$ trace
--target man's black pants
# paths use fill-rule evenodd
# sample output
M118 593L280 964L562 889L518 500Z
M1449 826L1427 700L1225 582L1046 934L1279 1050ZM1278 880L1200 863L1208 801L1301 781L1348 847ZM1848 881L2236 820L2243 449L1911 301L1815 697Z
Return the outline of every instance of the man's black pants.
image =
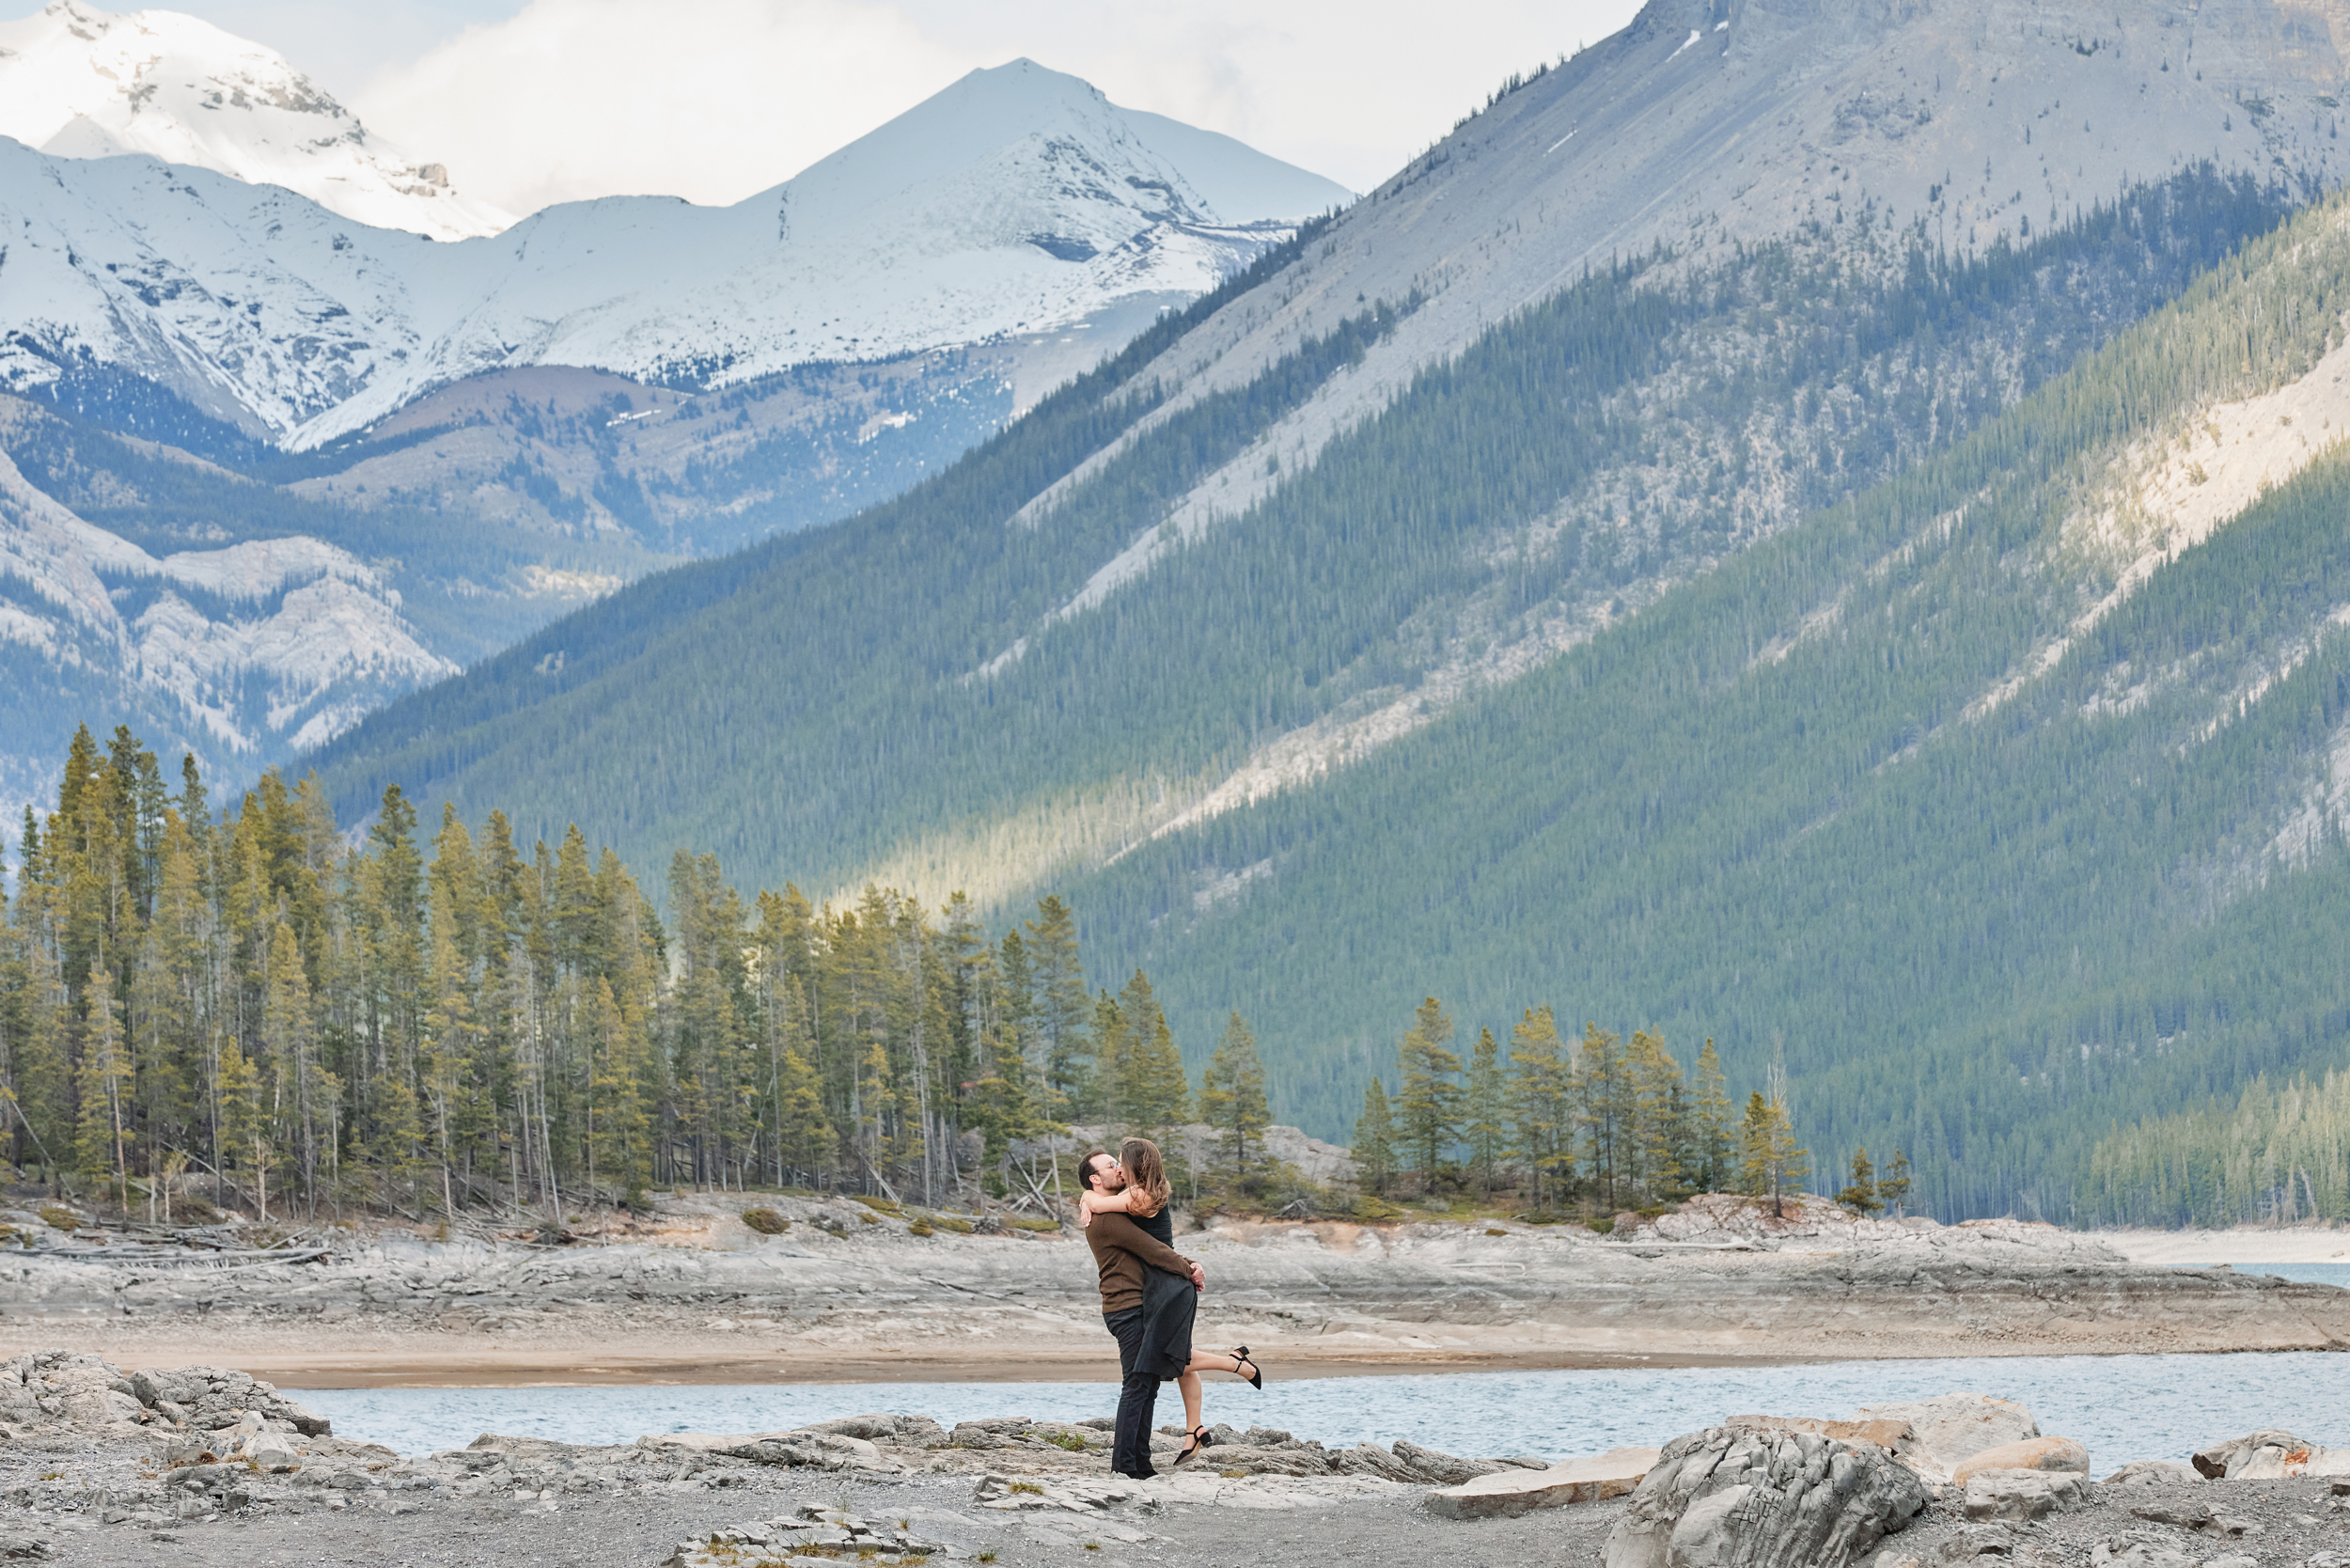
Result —
M1156 1474L1150 1461L1150 1439L1160 1379L1137 1367L1144 1329L1144 1311L1139 1308L1105 1315L1105 1325L1119 1343L1122 1383L1117 1413L1112 1463L1113 1472L1134 1479Z

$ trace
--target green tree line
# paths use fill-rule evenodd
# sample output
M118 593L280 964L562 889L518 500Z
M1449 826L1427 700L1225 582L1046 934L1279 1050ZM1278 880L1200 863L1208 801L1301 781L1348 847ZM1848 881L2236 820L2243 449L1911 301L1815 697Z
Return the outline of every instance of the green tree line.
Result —
M1390 1093L1386 1074L1372 1075L1355 1123L1354 1155L1363 1187L1382 1196L1403 1181L1429 1194L1452 1185L1490 1197L1506 1185L1537 1209L1575 1209L1602 1215L1670 1203L1702 1192L1740 1193L1779 1200L1806 1189L1810 1152L1795 1143L1783 1072L1736 1104L1713 1040L1703 1042L1692 1073L1685 1072L1657 1032L1637 1028L1627 1038L1589 1022L1578 1039L1563 1040L1550 1005L1527 1009L1512 1027L1506 1051L1490 1027L1481 1027L1465 1062L1452 1048L1456 1024L1435 997L1427 997L1399 1043ZM1862 1148L1840 1200L1871 1212L1900 1201L1907 1190L1905 1152L1881 1180Z
M2116 1128L2097 1142L2091 1157L2084 1200L2092 1218L2103 1224L2226 1227L2248 1222L2342 1221L2350 1218L2350 1070L2336 1069L2316 1079L2301 1073L2281 1080L2257 1076L2234 1098Z
M429 838L397 786L355 839L342 832L314 775L292 787L275 770L219 812L192 755L171 787L156 756L122 727L103 747L83 728L67 757L55 811L24 814L22 861L0 916L0 1137L19 1168L151 1206L181 1171L268 1216L348 1202L452 1215L472 1206L630 1199L650 1184L839 1186L936 1202L976 1185L1042 1195L1057 1133L1073 1121L1161 1134L1201 1111L1222 1136L1235 1175L1259 1165L1269 1110L1253 1035L1235 1013L1195 1096L1164 1011L1139 971L1117 993L1088 990L1073 912L1054 896L992 938L962 897L936 910L876 886L843 907L815 906L791 885L745 902L711 855L677 854L667 869L666 921L631 869L573 828L556 842L521 843L500 811L471 828L447 808Z

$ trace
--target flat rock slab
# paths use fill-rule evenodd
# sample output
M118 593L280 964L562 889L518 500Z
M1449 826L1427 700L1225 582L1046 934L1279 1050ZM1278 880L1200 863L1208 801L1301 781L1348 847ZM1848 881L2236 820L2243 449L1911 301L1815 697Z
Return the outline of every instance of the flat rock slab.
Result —
M1516 1516L1536 1511L1612 1498L1635 1491L1662 1452L1657 1448L1621 1448L1600 1455L1572 1459L1541 1470L1512 1469L1479 1477L1465 1483L1431 1493L1426 1501L1427 1511L1437 1517L1465 1520Z
M2090 1457L2085 1446L2068 1438L2042 1436L2007 1444L1974 1454L1952 1468L1951 1482L1964 1485L1974 1474L1988 1470L2029 1470L2087 1474L2090 1468Z
M2084 1473L2015 1468L1978 1470L1966 1480L1961 1507L1967 1520L2030 1521L2044 1518L2053 1513L2081 1506L2089 1500L2091 1487Z

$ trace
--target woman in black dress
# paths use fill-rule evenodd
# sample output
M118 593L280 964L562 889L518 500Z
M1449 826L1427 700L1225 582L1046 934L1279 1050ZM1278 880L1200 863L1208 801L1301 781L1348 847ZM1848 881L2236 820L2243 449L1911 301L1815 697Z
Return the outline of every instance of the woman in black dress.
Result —
M1194 1351L1192 1341L1198 1293L1189 1278L1153 1269L1146 1273L1141 1365L1156 1367L1162 1381L1177 1381L1185 1409L1186 1442L1175 1462L1178 1466L1195 1457L1210 1439L1202 1419L1203 1389L1198 1373L1209 1371L1232 1372L1261 1388L1261 1372L1244 1344L1230 1355ZM1153 1238L1171 1247L1173 1236L1169 1206L1171 1192L1160 1150L1152 1140L1136 1137L1123 1141L1119 1161L1126 1184L1122 1192L1105 1197L1089 1190L1081 1206L1081 1223L1102 1209L1120 1210Z

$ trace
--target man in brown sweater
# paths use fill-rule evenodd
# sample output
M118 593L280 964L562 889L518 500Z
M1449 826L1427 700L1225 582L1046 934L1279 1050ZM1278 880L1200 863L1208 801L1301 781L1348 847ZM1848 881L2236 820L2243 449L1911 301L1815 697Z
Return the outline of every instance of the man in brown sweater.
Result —
M1145 1329L1143 1307L1146 1268L1189 1277L1196 1290L1204 1288L1204 1269L1152 1236L1122 1213L1095 1213L1085 1232L1097 1265L1105 1325L1120 1347L1121 1383L1111 1466L1116 1474L1142 1480L1155 1473L1150 1462L1149 1440L1160 1380L1152 1370L1136 1365ZM1117 1193L1127 1184L1117 1158L1098 1151L1085 1157L1079 1171L1083 1184L1104 1194Z

